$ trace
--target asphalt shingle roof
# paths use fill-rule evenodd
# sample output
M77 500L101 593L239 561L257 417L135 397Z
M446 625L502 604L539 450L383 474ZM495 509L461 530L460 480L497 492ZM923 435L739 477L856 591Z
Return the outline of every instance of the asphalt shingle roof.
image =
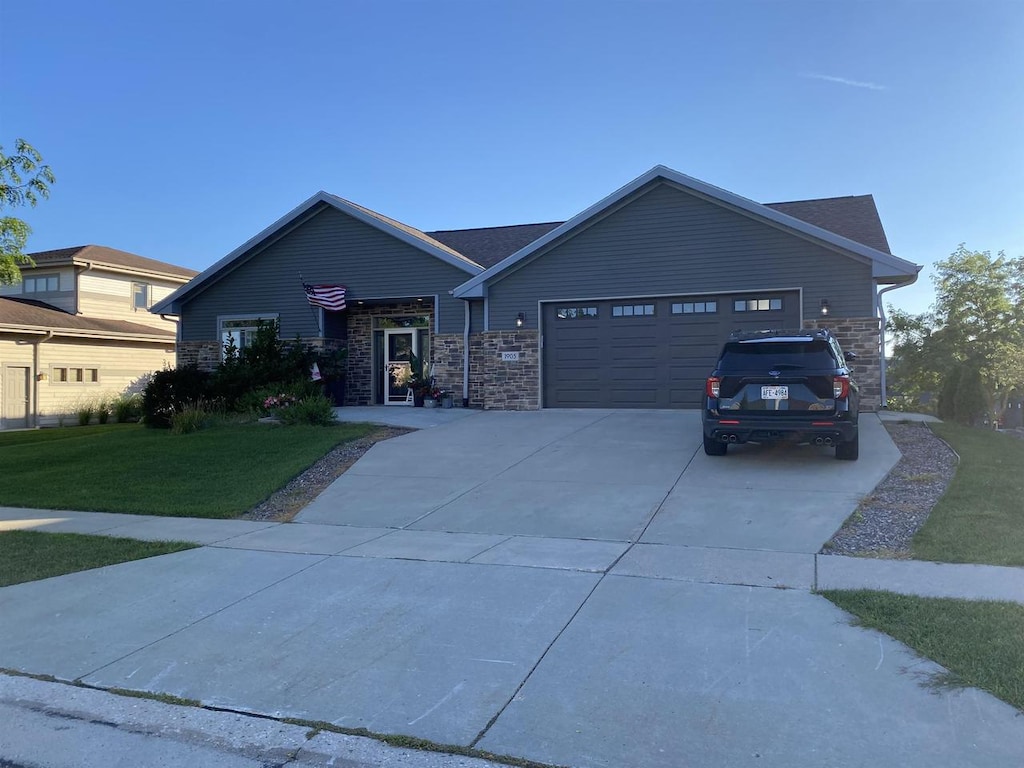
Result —
M70 263L74 260L92 262L159 273L189 279L197 275L197 271L104 246L92 245L85 245L68 248L52 250L28 254L38 266L49 266Z
M164 338L169 342L173 342L175 338L174 332L157 329L147 325L125 321L108 319L88 318L72 314L41 301L14 297L0 297L0 327L5 326L33 327L60 330L87 332L104 334L108 333L142 335Z

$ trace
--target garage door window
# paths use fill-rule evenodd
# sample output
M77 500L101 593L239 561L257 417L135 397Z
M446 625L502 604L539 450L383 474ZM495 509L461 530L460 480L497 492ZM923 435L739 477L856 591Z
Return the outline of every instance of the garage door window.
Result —
M653 304L645 304L641 305L620 305L612 307L612 317L653 316L655 313Z
M717 301L705 301L703 302L694 302L672 303L672 314L686 314L713 313L717 312Z
M758 298L760 299L738 300L734 301L734 311L738 312L753 311L769 311L782 310L783 307L781 298Z
M590 317L596 318L598 315L598 311L596 307L560 307L556 309L556 318L561 320L570 319L578 319Z

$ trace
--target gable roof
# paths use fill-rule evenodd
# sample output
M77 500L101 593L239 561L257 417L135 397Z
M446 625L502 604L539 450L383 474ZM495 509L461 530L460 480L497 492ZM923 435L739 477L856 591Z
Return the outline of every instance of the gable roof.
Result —
M873 276L882 282L901 283L914 281L921 267L888 253L888 243L884 241L885 251L793 215L798 211L818 221L844 203L830 204L827 200L840 200L844 198L764 205L693 178L662 165L658 165L564 223L553 228L534 241L502 259L455 289L452 295L462 298L484 296L484 285L494 278L501 279L503 272L540 251L548 245L609 210L643 188L658 181L671 183L712 202L745 213L849 256L863 259L871 263ZM850 233L867 234L875 245L883 245L884 235L879 220L876 231L859 216L852 216L835 226ZM866 209L866 200L857 204L861 215ZM873 197L863 196L870 200L870 208L874 209Z
M80 317L40 301L15 297L0 297L0 331L38 333L53 331L58 335L82 336L96 338L148 337L147 340L170 343L175 342L175 333L128 321Z
M359 205L324 191L320 191L205 270L189 283L152 307L150 311L157 313L179 313L181 303L223 277L250 257L260 248L308 215L312 215L327 207L331 207L402 241L471 275L479 274L484 269L481 265L421 231Z
M187 281L199 273L195 270L175 265L104 246L94 245L83 245L68 248L44 251L27 254L36 264L36 268L41 268L74 264L84 266L89 264L114 267L124 271L158 274ZM22 269L33 269L30 265Z

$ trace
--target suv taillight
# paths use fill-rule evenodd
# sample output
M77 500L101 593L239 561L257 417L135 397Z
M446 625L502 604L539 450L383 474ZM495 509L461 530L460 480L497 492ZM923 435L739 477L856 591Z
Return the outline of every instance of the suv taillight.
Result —
M720 378L716 377L709 377L706 381L706 393L708 397L717 399L719 397L720 387Z
M848 376L835 376L833 380L833 393L834 399L842 399L847 397L849 393L850 380Z

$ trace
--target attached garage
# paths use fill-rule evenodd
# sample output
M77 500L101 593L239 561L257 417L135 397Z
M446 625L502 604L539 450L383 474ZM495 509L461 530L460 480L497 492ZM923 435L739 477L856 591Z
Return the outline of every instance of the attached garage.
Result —
M733 330L800 326L800 292L796 290L748 293L547 302L541 308L543 407L670 408L698 408L705 379L726 336Z

